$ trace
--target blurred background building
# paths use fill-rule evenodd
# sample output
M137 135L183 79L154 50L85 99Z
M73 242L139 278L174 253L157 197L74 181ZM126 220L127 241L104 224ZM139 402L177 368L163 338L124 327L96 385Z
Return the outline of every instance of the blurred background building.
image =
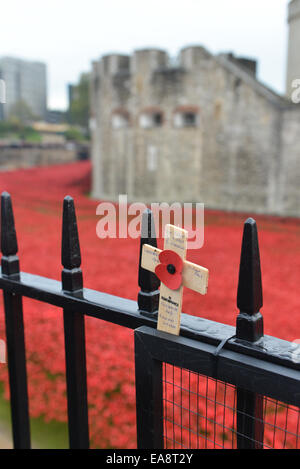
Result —
M47 91L46 64L39 62L33 62L11 57L2 57L0 60L0 77L6 82L6 104L2 106L2 119L6 120L13 116L22 117L26 116L33 118L45 119L47 110Z
M20 59L3 56L0 60L0 78L4 80L6 87L6 101L0 109L0 170L21 168L70 162L89 158L89 143L87 130L89 102L86 92L84 96L86 110L82 108L81 89L80 84L72 86L76 92L69 112L58 109L47 109L47 88L46 67L45 63L27 61ZM86 126L83 125L82 113L87 114Z

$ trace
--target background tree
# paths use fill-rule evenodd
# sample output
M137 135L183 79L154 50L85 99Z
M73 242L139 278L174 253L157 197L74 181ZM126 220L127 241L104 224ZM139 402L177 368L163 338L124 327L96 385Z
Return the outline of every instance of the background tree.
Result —
M88 132L89 116L89 73L83 73L80 77L79 83L76 85L72 85L71 87L69 111L69 120L70 124L74 125L78 125L82 127Z
M30 107L25 101L21 100L18 100L12 107L10 111L10 120L13 121L18 121L22 124L27 124L25 123L31 122L36 119Z

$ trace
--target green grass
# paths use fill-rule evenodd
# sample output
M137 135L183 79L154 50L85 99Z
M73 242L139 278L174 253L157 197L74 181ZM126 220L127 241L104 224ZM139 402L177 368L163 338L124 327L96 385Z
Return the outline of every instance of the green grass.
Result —
M45 422L44 419L40 417L41 418L33 418L30 420L31 430L32 447L39 449L61 449L68 448L68 433L67 424L55 421ZM0 425L6 437L10 440L12 433L11 428L10 403L4 399L3 392L3 387L0 383Z
M40 143L42 140L41 135L37 132L32 132L27 134L26 134L23 136L26 142L31 143Z
M12 141L18 141L19 139L19 134L17 133L10 133L0 132L0 140L3 139L8 139Z
M12 133L8 132L0 132L0 140L2 139L6 139L12 141L19 141L23 140L28 143L40 143L42 140L41 136L38 132L32 131L30 132L23 132L15 133L17 132Z

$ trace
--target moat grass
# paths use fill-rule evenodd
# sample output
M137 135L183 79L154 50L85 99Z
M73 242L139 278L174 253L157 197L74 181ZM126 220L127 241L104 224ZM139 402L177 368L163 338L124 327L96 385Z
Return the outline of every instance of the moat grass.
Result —
M67 424L55 421L45 422L43 418L30 418L31 431L32 447L38 449L64 449L69 447L68 438L68 431ZM10 406L9 402L4 398L3 391L3 386L0 382L0 425L3 436L12 441Z

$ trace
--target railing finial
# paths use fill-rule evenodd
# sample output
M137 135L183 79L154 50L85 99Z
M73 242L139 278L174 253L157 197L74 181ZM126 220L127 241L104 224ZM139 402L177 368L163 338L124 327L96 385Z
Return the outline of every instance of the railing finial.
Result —
M3 192L1 196L1 250L3 255L1 261L2 273L6 275L14 275L19 274L19 260L17 255L18 249L17 239L15 227L13 211L11 197L7 192Z
M1 196L1 250L4 256L8 256L17 254L18 249L14 218L11 197L7 192L3 192Z
M138 284L141 289L138 295L138 305L140 313L147 316L155 316L157 315L159 299L159 290L160 282L155 274L146 270L141 267L142 252L144 244L148 244L152 246L157 247L154 219L152 211L150 209L146 209L143 213L142 217L141 228L140 250L139 265Z
M237 338L253 342L259 340L263 335L263 318L259 311L263 304L262 286L260 260L258 237L255 219L249 218L245 221L240 262L239 278L237 298L237 303L240 313L237 318Z
M74 202L73 198L69 196L65 196L63 204L63 213L62 236L62 243L61 260L64 268L62 272L62 286L63 290L74 292L83 288L82 272L80 268L81 262L81 257L79 240L76 216Z

